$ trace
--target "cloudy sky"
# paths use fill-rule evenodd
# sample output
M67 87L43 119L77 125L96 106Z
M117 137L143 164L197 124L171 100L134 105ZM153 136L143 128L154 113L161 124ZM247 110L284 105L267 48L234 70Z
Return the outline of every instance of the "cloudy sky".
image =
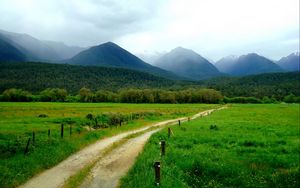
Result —
M231 55L239 55L251 52L255 52L275 60L292 52L299 51L299 0L170 0L0 0L0 29L13 32L26 33L39 39L61 41L67 44L87 47L108 41L112 41L132 52L138 54L152 54L158 52L166 52L178 46L192 49L205 57L215 61L224 56Z

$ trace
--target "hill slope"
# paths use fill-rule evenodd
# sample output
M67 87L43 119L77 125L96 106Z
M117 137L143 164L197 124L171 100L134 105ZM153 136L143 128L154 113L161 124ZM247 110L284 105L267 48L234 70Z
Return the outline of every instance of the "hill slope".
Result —
M7 41L7 40L0 36L0 62L4 61L8 62L12 62L25 61L26 58L24 54L8 42Z
M239 58L231 58L233 59L228 58L222 59L216 63L217 67L219 67L219 69L225 71L223 72L231 75L240 76L258 74L276 72L282 72L283 70L276 64L270 60L264 57L254 53L250 53L250 54L240 56Z
M147 73L119 68L98 67L92 66L87 67L62 64L34 63L27 62L22 63L0 63L0 92L9 88L20 88L35 92L48 88L64 88L73 93L77 93L80 88L85 87L91 88L93 90L105 89L106 90L117 90L121 88L131 87L140 88L156 88L170 86L172 86L177 82L152 75Z
M263 74L246 76L242 77L222 77L205 80L201 81L200 85L204 87L212 88L221 91L225 95L229 97L242 96L254 96L260 98L266 96L270 96L268 97L274 96L279 99L287 95L292 94L300 96L300 87L299 89L300 81L300 72L288 72L286 73L267 73Z
M198 54L191 50L185 49L181 47L179 47L174 49L170 52L164 55L155 62L154 64L159 67L173 72L181 76L186 77L193 80L199 80L216 76L220 76L220 73L214 65L213 65L207 60Z
M67 46L62 43L55 42L49 41L42 41L35 38L29 35L9 32L2 30L0 30L0 37L4 37L8 39L10 44L19 50L26 56L26 60L29 61L56 61L72 57L73 56L79 52L83 50L83 48L75 47L71 47Z
M178 78L178 76L165 70L159 68L146 63L140 59L124 49L117 45L111 42L109 42L96 46L95 46L81 52L72 58L65 61L66 63L70 64L90 66L99 66L114 67L125 68L135 70L142 71L154 74L160 76L174 79Z
M286 57L281 58L277 63L280 67L281 66L284 70L291 71L298 71L300 70L299 65L300 67L300 54L298 51L297 53L293 53L291 54Z

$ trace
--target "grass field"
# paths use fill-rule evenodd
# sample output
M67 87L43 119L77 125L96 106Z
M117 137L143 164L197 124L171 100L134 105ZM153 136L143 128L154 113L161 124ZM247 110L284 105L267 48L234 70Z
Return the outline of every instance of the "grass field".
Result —
M106 103L32 103L0 103L0 183L0 187L14 187L24 182L34 175L58 163L73 153L103 137L111 136L124 131L134 129L155 122L182 116L187 116L213 107L216 105L190 104L128 104ZM128 115L133 114L144 114L139 118L129 121L124 125L120 127L116 126L110 126L110 128L102 128L91 131L86 125L93 123L86 118L87 113L96 116L104 113L115 113ZM28 138L31 138L29 152L24 156L24 151ZM63 140L60 136L60 129L63 122L65 130ZM32 144L32 132L35 131L35 145ZM48 137L47 129L51 129L50 140ZM69 129L72 125L72 135L69 134ZM38 117L42 114L48 117Z
M233 105L227 109L216 112L209 116L189 122L183 123L180 128L177 126L172 128L174 135L168 138L166 128L151 137L149 141L146 145L142 154L140 154L135 164L121 182L121 187L127 188L154 187L154 171L153 164L156 160L161 162L161 187L263 187L300 187L300 174L299 165L300 149L299 126L299 105L278 104L262 105ZM166 139L166 156L160 156L160 147L159 142Z

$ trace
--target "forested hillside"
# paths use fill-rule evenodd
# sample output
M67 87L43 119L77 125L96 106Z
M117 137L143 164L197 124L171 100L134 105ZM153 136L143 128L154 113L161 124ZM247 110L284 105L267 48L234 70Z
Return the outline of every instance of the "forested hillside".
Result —
M0 92L2 92L6 89L11 88L18 88L27 90L31 92L38 92L48 88L64 88L70 93L77 93L81 87L85 87L90 88L95 91L100 89L105 90L115 91L121 88L154 88L169 87L177 83L174 81L159 77L146 73L126 69L118 68L97 67L89 66L90 67L82 66L78 66L62 64L34 63L30 62L25 63L0 63Z
M201 82L201 85L221 91L223 95L230 97L243 96L251 96L259 98L263 98L265 96L273 96L277 98L277 99L281 99L285 96L289 94L293 94L300 97L300 87L299 89L300 81L300 72L289 72L287 73L268 73L264 74L247 76L243 77L227 77L217 78L206 80Z

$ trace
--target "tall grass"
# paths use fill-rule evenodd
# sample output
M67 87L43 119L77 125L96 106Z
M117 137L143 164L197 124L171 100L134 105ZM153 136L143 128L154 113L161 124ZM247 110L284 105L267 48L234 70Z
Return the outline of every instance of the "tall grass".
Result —
M234 105L227 109L216 112L209 116L182 124L182 126L172 128L174 135L168 140L166 129L152 136L146 145L143 152L138 158L135 164L121 182L121 187L127 188L138 187L156 187L154 184L154 174L153 163L156 161L161 161L161 187L300 187L300 181L299 158L300 154L299 123L299 105L271 104L269 105ZM159 144L160 140L166 140L166 156L161 157Z

